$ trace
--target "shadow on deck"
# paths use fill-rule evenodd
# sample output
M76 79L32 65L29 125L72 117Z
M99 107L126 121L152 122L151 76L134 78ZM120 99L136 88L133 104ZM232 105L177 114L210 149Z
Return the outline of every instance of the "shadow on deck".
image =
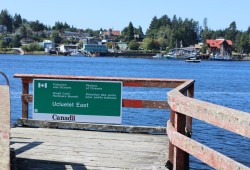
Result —
M168 139L166 135L155 135L107 132L88 131L76 130L56 129L34 128L28 128L19 127L11 129L11 147L16 151L16 157L17 169L25 170L34 169L80 169L80 170L85 169L165 169L166 160L168 153Z

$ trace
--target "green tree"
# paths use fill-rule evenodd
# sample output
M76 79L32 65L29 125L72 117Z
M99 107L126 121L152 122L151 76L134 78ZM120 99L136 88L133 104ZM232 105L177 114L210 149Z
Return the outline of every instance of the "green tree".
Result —
M30 26L32 30L38 34L39 31L43 31L45 27L44 25L37 20L35 21L30 22Z
M236 23L237 22L233 21L226 30L225 29L227 39L229 39L233 41L235 41L237 33L237 28Z
M55 21L55 26L52 27L52 29L60 32L63 31L64 27L64 24L61 22L57 21L56 23Z
M138 33L140 37L144 37L144 34L141 26L139 26L138 29Z
M190 19L185 19L184 21L179 16L178 20L176 15L174 15L172 21L171 20L167 15L163 15L161 18L157 19L155 16L152 20L148 30L146 32L146 37L149 38L156 40L161 48L167 49L171 48L176 47L176 41L179 47L182 41L182 43L183 47L196 44L200 38L200 28L198 22L194 21L193 19L189 20ZM155 46L154 49L158 49Z
M58 31L53 31L51 35L51 39L56 45L61 43L62 39L60 36Z
M154 16L149 26L149 30L158 29L159 28L159 24L158 19L156 16Z
M145 50L150 50L152 48L151 45L153 40L150 38L147 38L143 39L143 40L140 47Z
M206 54L207 48L205 44L204 45L203 43L202 48L201 50L202 54Z
M159 27L165 26L163 27L171 26L171 20L167 15L163 15L160 19L159 17L158 24L159 22Z
M13 20L13 25L14 29L15 29L19 28L22 24L22 18L20 14L15 14Z
M131 50L138 50L139 49L139 45L136 40L131 40L128 45L128 48Z
M7 31L11 33L12 33L13 28L12 26L12 22L13 20L11 16L6 9L4 10L2 10L0 14L0 25L5 25L7 27Z
M22 49L27 52L36 51L43 51L44 50L42 46L37 43L32 43L28 45L21 46Z
M28 45L30 46L29 47L30 51L43 51L44 50L42 46L40 44L36 43L32 43Z
M84 31L87 33L89 33L89 34L91 37L96 35L96 32L92 29L88 28Z
M237 29L236 23L234 20L230 25L225 31L225 39L232 40L234 42L236 41L236 37L238 32ZM237 43L233 43L233 49L234 51L236 47L235 44Z
M159 38L157 39L159 40L157 40L161 50L165 50L167 46L167 40L163 37Z
M250 38L249 34L245 33L244 32L241 36L240 41L240 43L241 51L239 52L244 53L249 53L250 51Z
M1 51L5 51L6 46L7 48L7 44L4 40L0 40L0 47Z
M142 30L141 26L139 26L138 29L134 28L134 32L136 40L138 41L142 41L143 37L144 39L144 34Z
M147 38L143 39L143 40L141 44L141 48L143 48L145 50L159 50L160 49L160 45L158 41L150 38Z
M125 27L122 32L122 35L124 39L124 41L129 42L134 39L135 31L134 33L135 28L133 26L132 22L129 22L129 23L128 27Z
M13 39L13 40L10 45L12 46L10 47L20 47L21 46L20 39L21 41L21 36L19 35L15 35Z
M109 49L112 49L113 45L113 43L111 42L109 42L106 44Z
M22 25L20 31L21 37L23 38L27 38L28 34L28 33L27 29L25 25Z
M134 39L134 28L132 22L129 22L127 36L128 34L128 40L129 42Z

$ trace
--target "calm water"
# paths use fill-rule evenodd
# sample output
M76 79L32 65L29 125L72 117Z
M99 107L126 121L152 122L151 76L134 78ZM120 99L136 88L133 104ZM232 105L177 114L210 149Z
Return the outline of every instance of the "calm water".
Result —
M11 102L12 124L16 119L21 117L21 104L20 100L21 90L21 83L20 79L14 79L13 76L15 73L38 74L51 74L72 75L95 76L130 77L159 78L174 78L195 79L195 98L236 109L250 113L250 62L227 62L203 61L200 63L186 63L183 61L177 61L129 58L108 58L110 57L101 58L42 56L36 56L4 55L0 55L0 70L4 72L8 77L10 81L11 91ZM193 134L192 138L250 167L250 139L228 132L194 119L193 126ZM133 109L123 108L123 113L122 124L133 125L144 125L149 126L153 125L162 126L166 126L166 122L169 118L169 111L153 109ZM166 89L150 88L152 89L142 88L124 88L123 98L166 100ZM191 169L212 169L205 165L195 158L191 157ZM4 79L0 76L0 83L5 84Z

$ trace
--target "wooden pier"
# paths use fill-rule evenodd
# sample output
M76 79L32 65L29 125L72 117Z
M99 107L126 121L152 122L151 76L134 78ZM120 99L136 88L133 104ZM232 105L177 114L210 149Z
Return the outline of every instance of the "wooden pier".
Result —
M216 151L192 139L191 140L192 128L192 117L202 121L248 138L250 137L250 118L249 113L244 112L193 99L194 93L194 80L160 79L134 78L96 77L78 76L42 75L31 75L17 74L13 77L22 78L22 118L18 120L17 127L10 129L9 123L10 117L9 89L0 86L0 95L6 100L0 100L1 111L0 115L7 119L0 120L0 152L2 156L0 163L0 169L6 170L13 169L103 169L167 169L182 170L189 169L189 153L208 165L216 169L249 169L249 167L239 163ZM96 80L119 81L123 82L123 86L142 87L175 88L167 93L168 101L129 99L122 99L122 106L134 108L147 108L170 109L170 119L167 123L167 127L142 127L115 125L94 124L70 122L33 120L28 118L29 103L33 101L33 95L29 93L29 85L33 83L32 79L45 79L89 80ZM10 147L15 151L16 159L10 159Z
M25 170L34 169L40 170L49 169L77 169L81 170L86 169L165 169L168 146L168 139L166 135L156 135L138 134L124 133L104 132L60 129L36 128L12 128L11 133L11 147L15 149L16 153L17 169Z

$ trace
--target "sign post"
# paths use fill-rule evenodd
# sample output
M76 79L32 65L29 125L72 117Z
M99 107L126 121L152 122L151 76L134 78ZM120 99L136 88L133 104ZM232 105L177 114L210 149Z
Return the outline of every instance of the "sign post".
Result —
M46 120L74 121L79 122L88 122L107 123L111 123L120 124L122 115L121 111L122 107L122 99L121 95L122 87L122 82L100 81L87 81L67 80L35 79L33 81L33 91L34 98L33 105L33 119Z

